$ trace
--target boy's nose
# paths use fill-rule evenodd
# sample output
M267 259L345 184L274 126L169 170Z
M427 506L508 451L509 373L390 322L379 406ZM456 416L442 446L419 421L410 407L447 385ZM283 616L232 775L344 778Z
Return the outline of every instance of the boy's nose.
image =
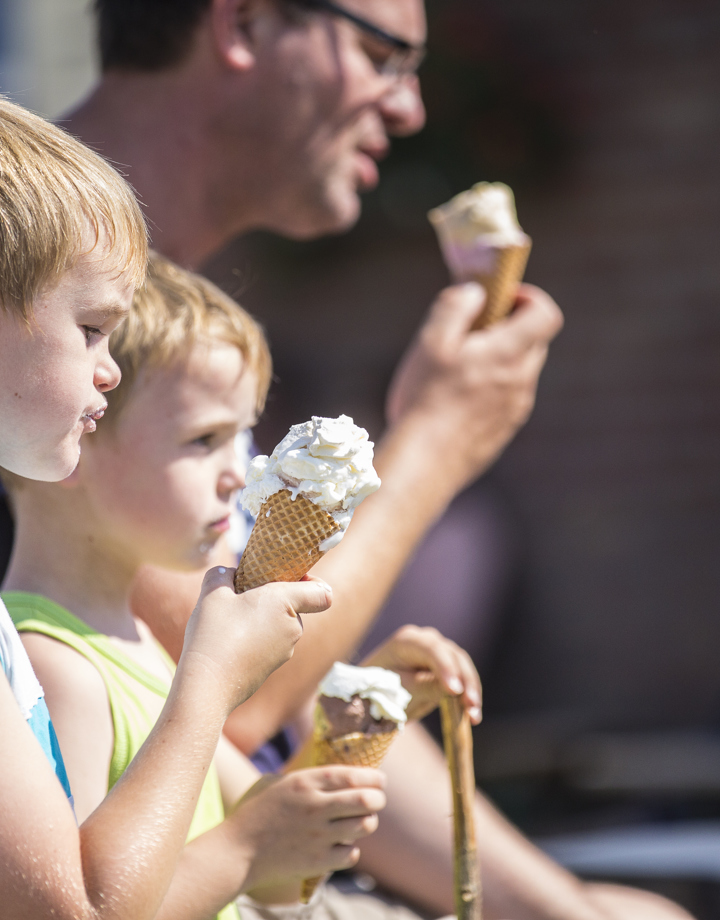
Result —
M119 384L121 377L121 372L119 367L108 352L96 365L94 376L94 386L101 392L105 392L114 389Z
M235 457L233 451L233 456L231 460L223 470L220 477L218 485L218 491L221 497L225 498L237 490L244 488L245 484L245 466Z

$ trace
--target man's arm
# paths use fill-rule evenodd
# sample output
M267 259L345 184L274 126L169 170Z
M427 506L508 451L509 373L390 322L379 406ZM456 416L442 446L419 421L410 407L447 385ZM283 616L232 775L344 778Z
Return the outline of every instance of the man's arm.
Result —
M232 715L225 732L242 749L250 753L296 716L334 661L351 655L366 633L423 535L447 507L453 497L490 466L532 411L539 375L545 362L548 345L563 323L559 309L546 294L530 286L521 286L516 310L508 319L485 331L468 332L482 304L482 291L477 285L463 285L443 291L397 372L388 401L389 428L376 451L376 467L383 481L380 490L361 504L343 541L320 561L312 571L334 586L333 613L312 618L306 625L306 635L293 660L273 675L256 695Z

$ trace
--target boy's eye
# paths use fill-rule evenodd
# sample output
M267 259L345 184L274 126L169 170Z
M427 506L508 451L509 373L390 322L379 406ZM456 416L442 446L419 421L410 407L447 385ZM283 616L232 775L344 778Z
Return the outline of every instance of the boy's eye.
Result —
M94 338L98 337L102 337L104 334L101 329L83 324L82 329L84 334L87 342L91 342Z
M204 447L211 447L215 436L212 432L193 439L192 444Z

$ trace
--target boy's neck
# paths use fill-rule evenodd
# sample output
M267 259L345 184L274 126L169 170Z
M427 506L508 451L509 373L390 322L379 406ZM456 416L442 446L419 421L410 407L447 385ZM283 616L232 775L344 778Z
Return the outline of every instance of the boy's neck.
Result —
M136 560L126 557L83 506L82 495L55 483L26 483L15 497L15 543L9 568L2 590L17 590L43 595L64 607L98 632L128 640L136 639L138 634L128 601L130 586L138 567Z

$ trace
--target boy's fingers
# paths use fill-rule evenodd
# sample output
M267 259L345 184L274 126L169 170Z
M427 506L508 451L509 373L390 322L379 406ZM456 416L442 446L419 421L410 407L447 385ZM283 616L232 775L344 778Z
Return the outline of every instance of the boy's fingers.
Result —
M357 840L370 835L376 831L379 822L377 814L371 814L358 817L351 817L339 819L331 824L332 835L338 845L353 845Z
M323 809L324 816L333 822L351 818L356 819L376 813L384 809L387 802L385 794L382 790L374 788L343 790L327 793L327 800Z
M371 788L384 789L386 784L385 775L379 770L369 767L342 765L328 765L321 767L311 767L303 771L321 791L331 792L337 790Z
M360 857L360 849L356 846L348 846L339 844L333 847L334 867L335 871L351 868L356 865Z

